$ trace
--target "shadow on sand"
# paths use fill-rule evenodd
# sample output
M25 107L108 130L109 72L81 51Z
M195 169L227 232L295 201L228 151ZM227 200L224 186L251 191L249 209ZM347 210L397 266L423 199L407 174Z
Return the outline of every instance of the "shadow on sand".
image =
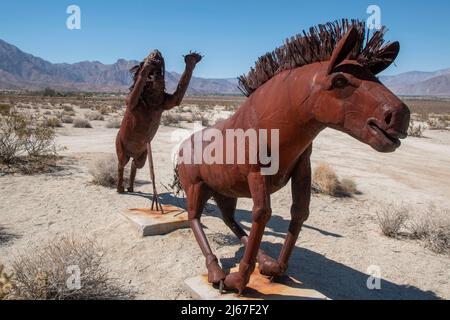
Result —
M305 288L313 288L331 299L362 299L367 300L390 299L406 299L421 300L440 299L437 295L430 291L424 291L416 287L396 284L386 280L381 280L381 290L368 290L367 285L368 275L345 265L329 259L322 255L304 248L295 247L290 262L289 275L302 282ZM264 234L284 238L289 221L277 215L273 215L267 226L269 230ZM229 269L236 267L243 255L245 248L241 247L233 258L221 259L222 267ZM174 205L185 209L185 199L175 197L171 194L165 193L160 195L163 204ZM278 243L263 242L261 248L275 258L280 251L282 245ZM236 210L236 220L240 222L251 223L251 212L247 210ZM207 216L221 217L220 210L213 204L209 204L204 213ZM311 226L305 225L304 227L318 232L323 236L327 236L339 238L341 235L325 231ZM151 200L151 194L145 193L133 193L129 195L143 197ZM248 231L248 227L243 227Z

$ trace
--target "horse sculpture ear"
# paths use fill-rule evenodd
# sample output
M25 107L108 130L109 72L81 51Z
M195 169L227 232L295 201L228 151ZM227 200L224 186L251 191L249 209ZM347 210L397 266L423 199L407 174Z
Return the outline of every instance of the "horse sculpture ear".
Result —
M332 54L328 68L327 74L331 74L334 68L347 58L352 51L355 47L358 36L358 32L353 26L337 44Z
M394 61L397 57L399 53L400 49L400 45L398 41L391 43L381 50L376 56L376 63L372 64L369 68L374 75L375 75L383 71L389 67Z

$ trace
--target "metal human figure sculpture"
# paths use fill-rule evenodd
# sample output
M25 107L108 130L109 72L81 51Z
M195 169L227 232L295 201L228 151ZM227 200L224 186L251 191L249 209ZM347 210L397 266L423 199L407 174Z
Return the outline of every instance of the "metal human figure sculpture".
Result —
M399 42L384 44L384 29L377 31L365 42L365 26L364 22L342 20L312 28L309 32L287 40L284 46L260 58L248 75L240 77L240 88L248 97L232 117L212 127L223 133L224 147L220 154L228 154L225 130L279 129L279 171L272 175L263 175L261 164L235 164L204 163L194 162L189 152L189 163L179 161L177 168L178 177L187 197L187 206L191 228L205 257L209 283L222 285L229 290L237 290L240 295L248 283L257 261L261 274L271 277L283 276L288 267L288 262L303 224L308 219L311 190L311 168L310 159L313 141L320 132L327 127L342 131L380 152L392 152L400 146L400 139L406 138L411 113L404 103L383 85L375 75L387 68L399 54ZM239 271L227 275L220 266L208 243L200 222L204 205L212 196L222 213L225 224L232 230L245 246L245 252L239 266ZM284 187L291 180L292 190L291 220L285 241L277 260L270 257L259 249L265 227L271 216L271 206L270 195ZM234 219L236 204L239 197L252 198L253 202L251 230L249 236ZM195 150L195 134L181 145L179 159L184 157L184 150ZM235 143L232 152L246 152L245 156L248 160L249 147L246 143L244 150L238 150ZM202 141L202 152L212 141ZM270 140L264 147L273 148ZM203 129L204 134L212 129Z
M171 94L165 93L165 65L163 57L159 51L155 50L139 65L129 70L134 73L134 82L126 101L127 108L119 131L116 140L116 149L118 160L118 176L117 191L121 193L125 192L123 181L124 168L132 157L133 159L131 166L129 192L133 192L137 169L142 169L148 156L150 172L153 188L152 211L156 203L156 210L163 210L158 200L158 194L156 190L151 143L159 127L162 113L180 105L189 85L195 66L202 58L198 53L191 53L185 56L186 67L175 92Z

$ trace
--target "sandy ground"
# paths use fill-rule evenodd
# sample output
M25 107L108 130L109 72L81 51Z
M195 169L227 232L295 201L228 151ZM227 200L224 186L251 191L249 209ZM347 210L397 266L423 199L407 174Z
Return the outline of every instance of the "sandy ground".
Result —
M290 264L289 273L332 299L450 299L450 261L448 256L433 254L418 241L389 239L381 235L376 222L376 211L381 206L402 202L418 214L424 214L430 203L445 209L450 208L450 132L428 130L424 139L408 138L395 154L379 154L348 136L332 130L325 130L314 143L313 166L325 161L336 169L339 176L354 179L362 193L353 199L338 199L316 194L312 200L310 217L300 236ZM95 161L109 153L115 153L114 141L117 130L104 128L104 122L93 122L95 129L76 129L68 125L58 130L57 143L67 148L62 152L61 171L51 174L31 176L11 175L0 177L0 223L12 236L0 244L0 259L7 265L11 263L15 255L27 249L37 247L58 236L70 235L95 238L107 251L107 266L120 281L139 289L138 299L190 299L190 294L183 284L185 279L205 272L204 261L190 229L179 230L168 235L145 238L137 237L128 223L119 214L126 208L144 207L149 205L151 186L148 181L148 169L138 171L137 195L118 195L114 190L92 185L89 169ZM234 267L243 253L243 249L221 220L212 202L203 220L211 245L225 267ZM272 196L274 215L269 223L262 247L275 258L279 252L289 222L290 188L286 188ZM154 148L158 186L161 193L167 192L161 185L171 183L172 167L169 151L175 145L173 135L180 130L170 127L161 127L154 142ZM368 290L366 284L369 266L379 266L382 278L381 290ZM251 200L239 200L237 217L248 231L250 224ZM164 203L181 204L181 200L164 193Z

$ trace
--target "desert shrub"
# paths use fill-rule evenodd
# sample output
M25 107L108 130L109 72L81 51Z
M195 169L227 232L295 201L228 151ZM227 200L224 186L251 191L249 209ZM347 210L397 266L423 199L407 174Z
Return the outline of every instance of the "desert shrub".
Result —
M313 174L312 188L313 192L326 194L337 197L350 197L354 194L357 194L358 192L356 183L350 179L346 179L340 180L334 170L327 164L319 164L315 170Z
M104 116L99 112L95 111L91 111L91 112L86 113L85 118L90 121L104 121Z
M121 127L122 120L121 122L121 120L117 118L112 118L114 119L111 119L107 122L105 126L107 127L105 128L112 128L116 129Z
M411 219L407 227L410 233L410 238L415 239L422 240L425 242L425 246L434 252L440 254L450 254L450 220L449 212L437 210L435 206L431 205L424 214L418 215Z
M439 224L435 224L428 235L425 240L426 242L426 247L432 251L439 254L450 254L450 224L443 225Z
M74 112L74 110L73 106L69 105L63 105L63 110L66 112Z
M439 118L431 118L429 119L428 119L427 123L430 130L445 130L447 126L446 121L443 120Z
M404 227L409 217L408 209L404 206L390 205L382 208L378 210L377 215L377 221L381 231L385 236L395 238L400 234L400 230Z
M0 115L3 114L9 114L12 109L12 106L7 104L0 104Z
M4 163L11 163L25 152L25 145L27 138L28 134L28 130L27 128L29 124L26 117L18 113L14 112L0 117L0 161Z
M338 186L339 182L337 175L333 169L329 165L325 164L320 164L314 172L313 177L313 186L318 192L325 193L331 195L335 194Z
M49 88L45 88L43 92L43 96L52 97L57 96L57 92L53 89Z
M70 116L63 115L61 119L61 121L65 124L72 124L74 121L72 117Z
M420 124L416 124L412 119L411 121L408 130L408 135L412 137L419 137L417 138L423 137L423 133L425 129L425 126L419 123Z
M167 112L162 115L162 117L161 121L164 126L178 126L181 121L182 121L182 117L178 114L173 112Z
M5 300L9 298L12 290L13 288L12 280L12 275L6 273L4 265L3 266L0 262L0 300Z
M56 117L51 117L53 118L46 118L44 121L44 126L53 128L62 127L62 122L60 118Z
M348 178L344 178L340 183L340 190L337 191L341 191L346 194L354 194L358 193L358 191L356 183L354 180Z
M76 116L76 112L74 111L63 111L62 116L68 116L72 117Z
M100 114L103 115L107 115L111 113L112 112L112 108L108 106L102 106L97 109Z
M73 121L73 127L78 128L92 128L92 126L88 120L80 118L75 118Z
M89 171L93 178L92 183L102 186L112 188L117 186L118 179L117 174L118 176L118 162L117 157L113 155L110 155L106 157L95 162L93 166L91 167ZM126 169L124 173L124 182L128 184L129 171Z
M122 285L110 275L110 271L105 267L103 250L94 241L87 239L80 240L73 238L64 237L50 242L42 248L24 253L17 257L12 265L13 273L13 284L11 294L16 299L39 300L86 300L109 299L123 299L133 297L133 292ZM78 283L72 278L76 273L80 276Z
M51 127L45 127L37 125L28 128L28 132L24 147L28 154L33 157L36 157L52 155L56 155L55 135L56 135L54 129Z

